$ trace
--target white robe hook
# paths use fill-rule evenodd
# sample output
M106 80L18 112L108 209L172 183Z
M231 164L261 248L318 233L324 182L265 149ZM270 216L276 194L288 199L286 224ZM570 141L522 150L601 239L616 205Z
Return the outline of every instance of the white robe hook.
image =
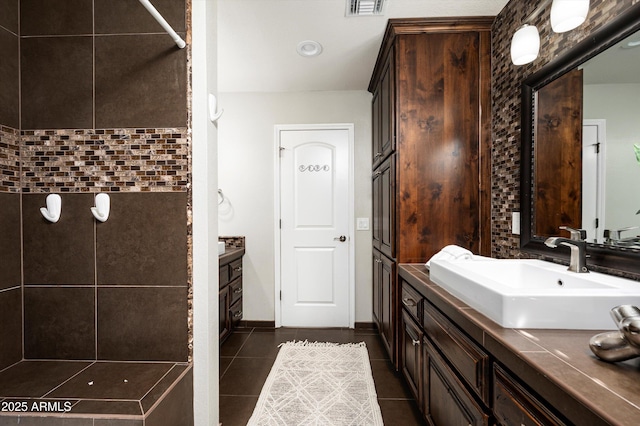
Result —
M41 206L40 211L44 218L50 222L55 223L59 220L61 213L61 199L60 195L56 194L49 194L46 198L46 208Z
M100 193L95 196L95 207L91 207L90 209L93 215L98 221L102 222L106 222L109 216L110 210L110 196L106 193Z
M209 115L210 121L215 123L222 115L224 111L224 109L223 109L218 112L217 111L217 100L215 95L211 94L209 94Z

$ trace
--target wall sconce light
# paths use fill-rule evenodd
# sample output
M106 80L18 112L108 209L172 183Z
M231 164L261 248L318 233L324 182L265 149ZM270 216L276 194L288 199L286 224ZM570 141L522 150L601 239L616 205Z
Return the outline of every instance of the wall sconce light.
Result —
M532 22L548 5L550 1L552 1L550 15L551 24L552 30L556 33L566 32L579 26L585 21L589 11L589 0L541 0L537 8L524 19L524 22ZM512 38L511 47L511 57L514 65L522 65L527 64L535 60L538 56L540 45L540 38L538 30L535 26L531 25L525 24L516 31Z
M540 45L540 39L538 30L536 26L525 24L514 33L511 43L511 58L514 65L523 65L534 61L538 56Z
M589 0L553 0L550 14L551 26L555 33L561 33L569 31L578 27L585 21L589 11Z
M61 199L60 195L56 194L49 194L46 198L46 207L41 207L40 210L43 217L47 220L52 223L56 223L60 219L61 211Z

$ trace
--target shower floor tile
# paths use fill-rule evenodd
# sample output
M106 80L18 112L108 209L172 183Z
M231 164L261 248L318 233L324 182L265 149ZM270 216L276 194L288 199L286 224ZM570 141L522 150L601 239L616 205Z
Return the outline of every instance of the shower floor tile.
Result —
M90 362L49 360L22 361L0 372L0 401L12 403L7 407L18 407L22 412L0 412L0 424L4 424L14 418L25 421L29 417L46 415L50 419L66 417L68 413L77 416L86 416L86 420L123 417L129 420L143 420L157 408L163 405L169 394L174 395L177 384L182 383L187 377L191 377L190 364L165 362ZM191 399L193 395L180 393L178 400ZM43 412L36 413L37 407L46 407Z
M152 363L102 362L97 362L92 365L48 395L46 397L61 398L140 400L171 368L174 364L158 363Z
M0 399L5 398L36 398L45 396L59 385L89 366L92 362L64 361L23 361L0 372Z

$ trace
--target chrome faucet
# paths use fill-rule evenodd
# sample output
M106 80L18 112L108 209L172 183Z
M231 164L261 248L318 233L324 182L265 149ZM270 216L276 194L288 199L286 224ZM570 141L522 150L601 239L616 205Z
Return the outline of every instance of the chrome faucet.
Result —
M561 237L550 237L545 241L545 245L551 248L555 248L561 245L569 247L571 252L570 257L570 264L568 270L577 273L588 273L586 262L586 243L583 239L585 232L584 230L578 230L563 226L559 228L569 231L571 234L571 238L569 239Z

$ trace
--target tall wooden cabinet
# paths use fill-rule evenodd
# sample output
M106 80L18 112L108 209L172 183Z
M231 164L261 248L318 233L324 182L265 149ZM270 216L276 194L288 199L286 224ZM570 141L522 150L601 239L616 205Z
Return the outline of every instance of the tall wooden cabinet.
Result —
M380 285L387 270L379 266L385 263L423 263L447 244L457 244L479 254L490 255L490 29L493 18L393 19L389 21L369 86L372 97L372 143L373 245L381 263L374 262L374 318L382 334L393 337L388 348L390 356L398 368L400 308L395 269L388 287ZM389 300L391 331L386 333L385 300Z

